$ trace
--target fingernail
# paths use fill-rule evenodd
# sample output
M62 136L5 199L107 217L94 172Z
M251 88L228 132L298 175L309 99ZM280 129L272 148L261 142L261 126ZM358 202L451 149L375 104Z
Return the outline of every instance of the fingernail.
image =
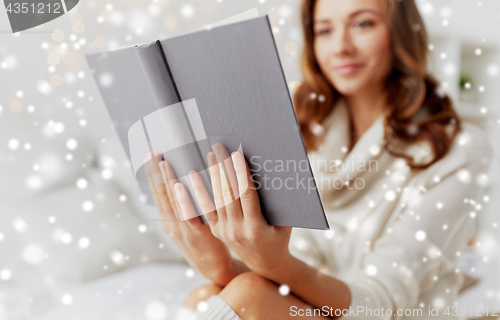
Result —
M164 161L160 161L162 162L158 162L160 163L158 164L161 172L164 173Z
M232 152L231 156L233 161L233 163L239 163L239 158L236 151Z
M218 156L221 156L222 155L222 151L220 145L216 144L214 144L214 148L215 152Z
M176 183L174 186L174 187L176 191L176 193L180 193L182 191L182 187L180 183Z
M197 177L193 174L197 172L193 170L192 170L190 171L188 172L190 173L188 173L191 180L193 180Z

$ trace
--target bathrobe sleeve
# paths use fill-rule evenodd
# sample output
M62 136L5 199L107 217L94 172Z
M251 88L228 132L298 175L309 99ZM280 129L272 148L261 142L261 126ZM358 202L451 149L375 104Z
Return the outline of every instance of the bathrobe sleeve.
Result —
M391 310L392 316L368 316L364 313L345 315L340 319L402 319L397 314L398 310L418 308L420 293L433 286L440 277L455 271L457 251L463 249L476 231L476 218L481 212L480 207L487 184L489 164L491 157L491 149L483 132L475 128L470 128L458 136L447 156L413 177L414 181L412 190L405 190L410 195L408 204L401 210L394 222L387 226L382 236L374 242L372 251L365 256L360 269L355 278L346 283L351 292L351 309ZM428 311L426 304L423 312L424 318Z

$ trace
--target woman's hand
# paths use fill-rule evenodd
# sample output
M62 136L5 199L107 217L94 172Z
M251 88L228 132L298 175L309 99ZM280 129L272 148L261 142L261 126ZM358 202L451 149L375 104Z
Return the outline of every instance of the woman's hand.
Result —
M247 164L242 154L236 151L230 158L224 146L215 143L213 147L214 151L207 154L214 197L214 202L210 198L198 173L194 171L190 173L193 188L197 199L214 235L237 253L252 271L266 278L272 279L274 274L281 272L282 268L286 268L292 257L288 249L291 228L270 226L262 216L258 195ZM190 207L189 199L182 184L178 183L174 185L179 191L178 198L180 206L183 210Z
M195 268L208 279L219 285L224 286L234 277L239 274L248 270L243 264L232 259L226 246L218 239L214 237L208 225L204 225L198 216L181 222L181 215L175 194L173 192L173 187L177 182L172 169L169 163L165 161L161 161L159 156L153 154L153 158L148 158L146 164L146 171L150 187L152 192L155 204L161 216L163 230L170 236L181 252L189 264ZM180 194L187 193L181 183L176 184L181 188Z

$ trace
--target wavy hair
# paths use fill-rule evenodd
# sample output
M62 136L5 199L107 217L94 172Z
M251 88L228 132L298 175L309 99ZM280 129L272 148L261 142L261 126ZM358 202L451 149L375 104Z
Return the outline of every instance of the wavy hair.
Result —
M424 169L441 159L447 154L456 135L461 129L461 121L454 108L451 99L443 90L436 79L427 72L428 38L425 27L414 0L383 0L386 5L391 42L391 48L394 58L393 68L386 80L388 114L384 123L384 147L391 155L404 158L409 166L416 169ZM322 138L314 134L314 126L321 123L332 110L337 100L343 96L332 85L321 70L314 54L314 38L313 21L314 7L317 0L302 0L301 19L305 39L301 58L302 82L295 91L293 99L297 116L306 148L309 152L316 150ZM427 142L432 152L432 159L425 163L418 163L410 156L398 150L395 146L413 144L418 142ZM321 97L321 99L311 97Z

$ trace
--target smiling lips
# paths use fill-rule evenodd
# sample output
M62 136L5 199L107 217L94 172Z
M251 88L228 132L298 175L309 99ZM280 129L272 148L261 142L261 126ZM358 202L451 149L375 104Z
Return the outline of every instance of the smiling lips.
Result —
M351 74L360 69L365 65L361 64L352 63L350 64L345 64L334 68L334 69L338 74L343 75L347 75Z

